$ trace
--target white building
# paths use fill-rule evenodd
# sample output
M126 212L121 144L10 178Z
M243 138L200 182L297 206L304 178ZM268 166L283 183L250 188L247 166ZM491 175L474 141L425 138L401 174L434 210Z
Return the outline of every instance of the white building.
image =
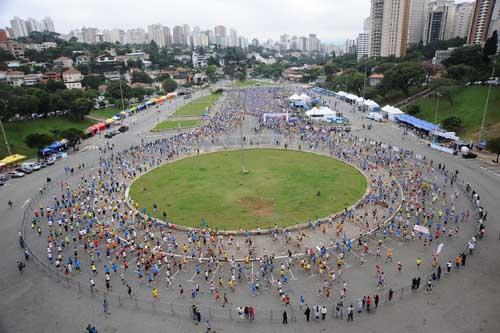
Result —
M474 10L474 2L467 2L461 3L456 5L455 18L455 26L454 37L459 37L464 38L468 37L469 32L471 27Z
M54 23L50 17L45 17L42 21L44 31L55 32L55 28Z
M55 59L54 58L53 64L54 62L54 66L61 68L71 68L73 65L73 61L71 58L65 57L60 57Z
M238 35L236 30L232 28L230 29L229 38L229 46L233 47L237 47L238 45Z
M137 29L128 29L126 32L125 38L125 42L129 44L142 44L146 42L146 33L144 29L140 28L135 28Z
M171 40L170 31L169 27L165 27L160 24L154 24L147 27L148 35L148 40L150 41L154 41L158 46L159 47L164 47L168 45L169 45L169 41Z
M208 64L208 56L205 54L200 54L196 52L193 52L192 55L192 62L193 68L202 68L207 66Z
M63 81L67 89L81 89L82 87L81 82L83 79L81 72L80 72L74 68L71 68L63 72Z
M428 6L429 0L411 0L410 3L409 15L408 32L408 45L414 45L418 44L423 41L424 28L425 22L426 13Z
M11 37L15 38L28 36L28 32L27 27L25 21L16 16L11 20L10 21L12 31L14 36Z
M435 1L431 1L428 5L428 9L426 13L426 17L424 29L424 37L423 42L426 44L434 42L438 40L447 40L453 38L455 33L455 18L456 8L454 0L439 0Z
M369 52L368 45L369 35L367 32L363 32L358 35L357 40L357 59L360 60L365 57L368 57Z

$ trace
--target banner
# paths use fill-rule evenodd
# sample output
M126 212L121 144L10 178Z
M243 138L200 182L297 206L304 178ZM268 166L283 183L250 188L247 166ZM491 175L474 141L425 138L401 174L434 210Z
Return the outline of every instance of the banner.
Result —
M429 235L429 229L426 227L419 225L415 225L414 228L415 231L423 233L427 235Z

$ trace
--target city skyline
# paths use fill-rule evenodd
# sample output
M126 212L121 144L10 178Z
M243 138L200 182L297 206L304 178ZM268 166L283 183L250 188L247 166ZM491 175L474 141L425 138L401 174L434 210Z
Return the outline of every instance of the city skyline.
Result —
M9 26L11 17L18 16L25 19L32 17L39 20L48 15L55 23L57 32L64 33L84 27L93 27L101 29L127 29L140 28L147 29L148 26L159 23L172 29L176 25L200 26L204 29L213 29L217 24L236 29L239 34L250 39L254 38L278 40L281 34L304 36L314 33L325 43L343 43L346 38L354 38L362 27L364 18L369 15L370 7L368 0L354 0L347 3L334 3L324 0L312 0L305 5L303 2L294 0L290 1L278 0L267 2L258 0L250 5L242 1L234 1L220 0L209 4L196 0L187 0L182 3L172 2L149 1L147 8L138 8L137 1L120 1L102 2L91 0L79 5L57 0L49 0L42 3L28 0L20 11L19 4L11 0L5 0L0 6L3 15L0 19L0 27ZM108 15L118 7L122 8L119 15ZM175 12L174 16L166 13Z

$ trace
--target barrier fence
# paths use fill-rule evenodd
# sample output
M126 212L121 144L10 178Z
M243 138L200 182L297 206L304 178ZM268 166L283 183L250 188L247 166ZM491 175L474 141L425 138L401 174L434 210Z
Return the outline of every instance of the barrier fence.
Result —
M30 224L33 217L33 212L44 197L44 193L36 193L24 208L20 225L20 233L23 239L22 244L28 251L30 255L30 259L36 263L42 271L62 286L75 291L79 294L87 296L101 303L106 299L110 308L117 307L133 310L141 310L161 315L167 315L182 318L192 318L192 303L166 302L159 299L147 299L138 297L134 295L130 295L91 289L89 285L82 285L81 281L65 275L56 269L47 259L40 258L38 251L33 249L28 239L27 230L27 224ZM367 293L369 295L379 294L380 298L379 306L394 304L424 290L427 281L432 278L433 271L423 275L421 286L418 290L413 290L409 284L393 290L392 298L389 298L389 287ZM255 308L255 319L281 323L283 311L287 311L289 321L305 320L302 309L294 304L275 308ZM240 318L236 304L230 305L225 308L218 306L211 306L195 302L202 316L202 320L211 319L219 319L235 321L246 320ZM474 209L472 217L473 221L478 219L478 207L472 197L464 188L464 182L455 182L469 199ZM347 307L352 304L355 310L355 315L357 316L357 300L350 297L343 300L342 319L347 318ZM336 318L336 302L332 298L327 305L329 318ZM61 185L62 191L62 182L68 179L66 175L53 180L46 185L47 189ZM439 285L442 281L433 281L434 286ZM441 276L441 280L446 280L446 274ZM479 235L479 225L475 234ZM468 250L465 244L464 251ZM373 304L372 311L376 309ZM450 258L453 263L454 258Z

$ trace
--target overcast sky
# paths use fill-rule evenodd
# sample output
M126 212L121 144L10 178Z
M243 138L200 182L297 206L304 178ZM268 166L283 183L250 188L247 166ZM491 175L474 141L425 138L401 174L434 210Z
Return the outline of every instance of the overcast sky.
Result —
M67 33L71 30L84 26L102 28L126 28L144 27L155 22L171 27L187 23L192 27L197 25L204 30L219 24L235 28L239 34L249 38L256 37L263 39L271 38L277 40L282 33L304 35L315 32L322 41L336 42L355 37L362 30L364 18L370 15L370 0L168 0L18 0L0 0L0 27L10 26L10 20L14 15L24 19L31 17L38 19L48 16L53 19L57 32Z

